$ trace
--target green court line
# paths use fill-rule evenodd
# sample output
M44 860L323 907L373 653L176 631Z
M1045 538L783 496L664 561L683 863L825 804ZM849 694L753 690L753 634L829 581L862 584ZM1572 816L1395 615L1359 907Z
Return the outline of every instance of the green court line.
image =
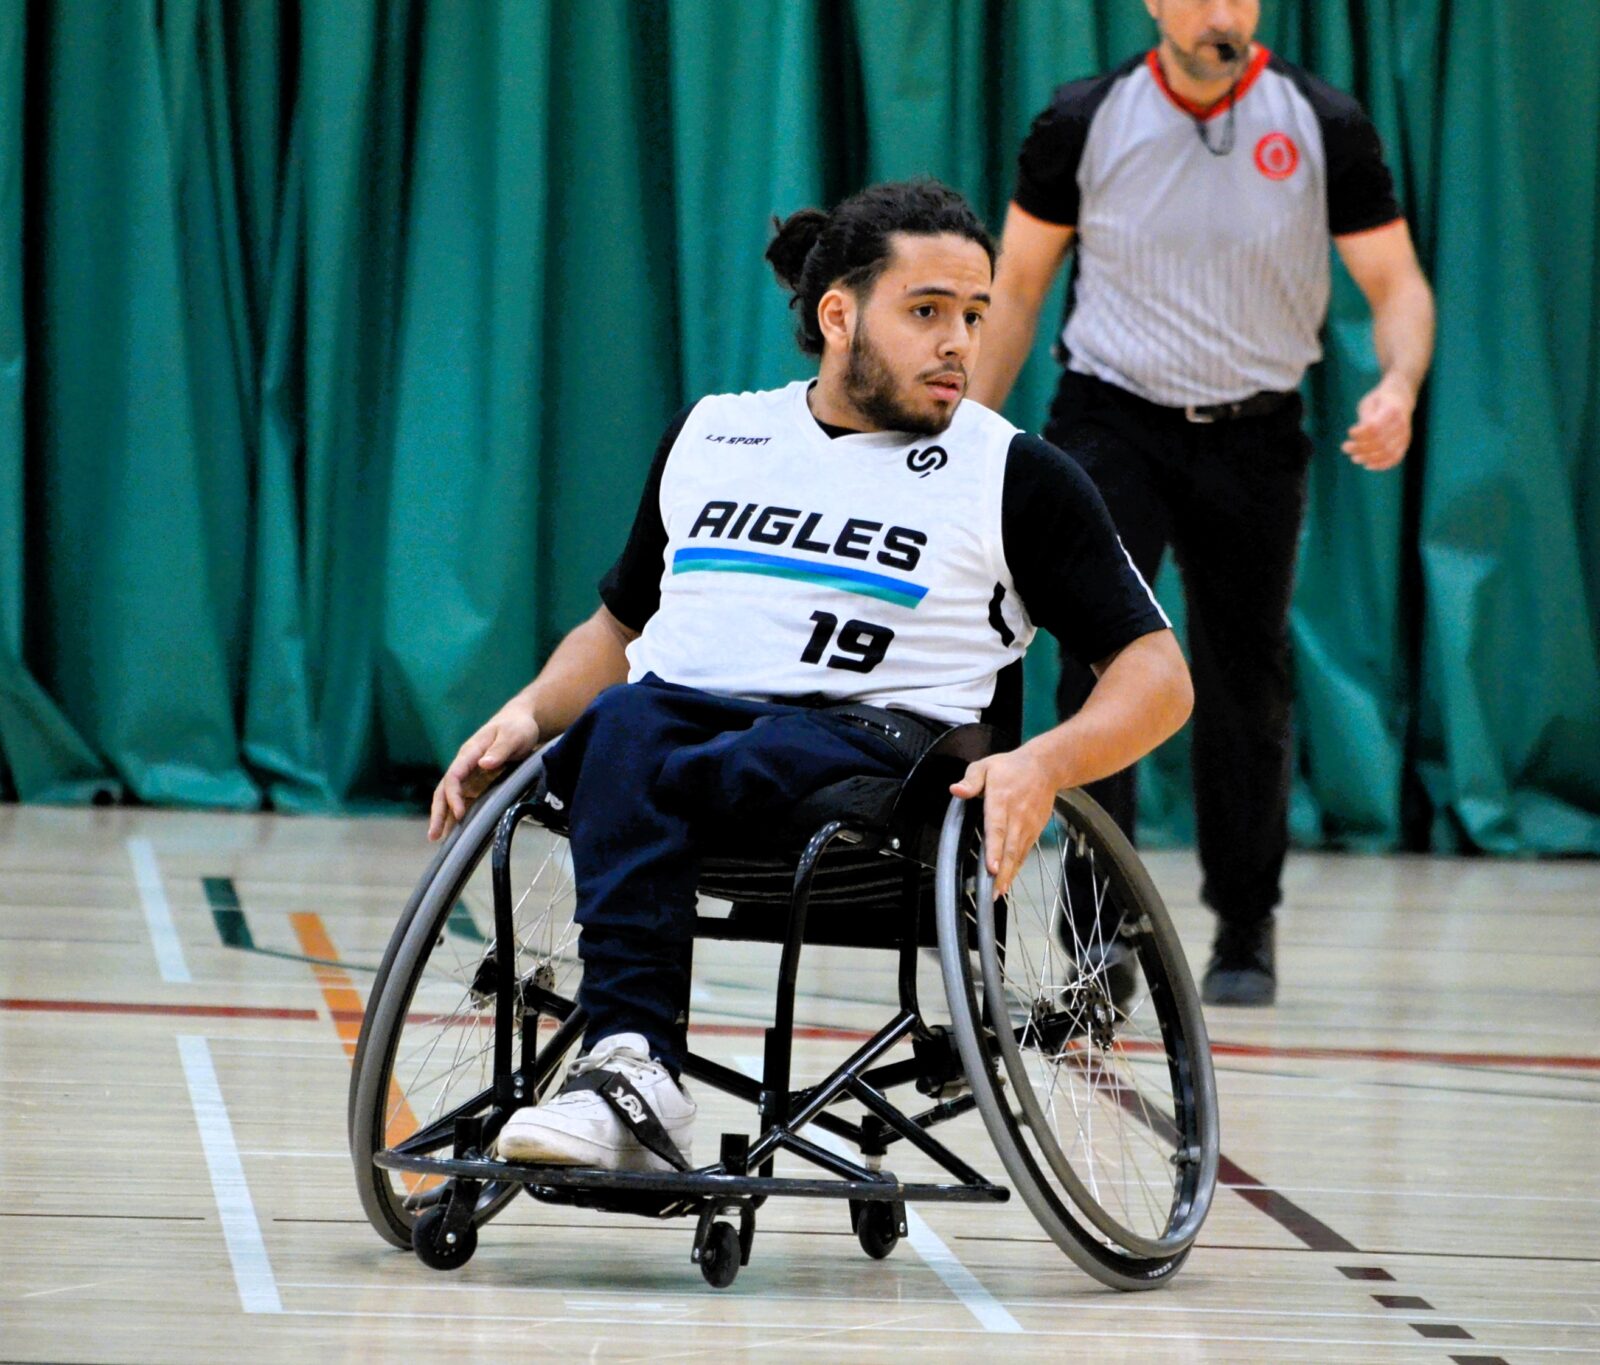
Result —
M469 908L464 901L457 900L447 919L447 930L471 942L484 943L488 940L478 928Z
M257 950L252 934L239 902L235 886L231 878L207 877L202 881L217 931L224 946L251 951Z
M224 947L239 949L260 956L311 965L334 967L360 972L376 973L377 967L345 960L329 960L287 951L265 948L256 944L238 897L236 888L231 878L219 877L206 877L201 880L220 940Z

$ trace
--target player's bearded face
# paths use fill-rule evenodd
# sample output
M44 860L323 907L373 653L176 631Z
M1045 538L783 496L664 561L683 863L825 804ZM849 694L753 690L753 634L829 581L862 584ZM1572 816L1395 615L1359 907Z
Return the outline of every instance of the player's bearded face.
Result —
M872 286L858 292L842 290L827 295L829 313L844 324L843 347L825 357L824 368L840 402L870 429L936 436L947 428L965 396L970 372L979 359L980 327L990 301L993 268L984 246L956 233L922 234L893 234L891 257Z
M927 376L918 372L902 376L897 374L885 352L876 345L868 334L864 309L858 317L850 343L847 365L844 374L844 388L853 406L879 429L922 435L937 435L946 429L954 415L954 404L947 409L929 406L924 395ZM965 382L965 371L957 364L947 362L934 367L940 372L959 370Z

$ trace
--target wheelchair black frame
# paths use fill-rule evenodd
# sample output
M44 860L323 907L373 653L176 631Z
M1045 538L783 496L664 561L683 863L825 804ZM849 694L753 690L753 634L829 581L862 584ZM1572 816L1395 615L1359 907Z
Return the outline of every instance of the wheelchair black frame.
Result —
M748 1260L755 1207L771 1196L833 1197L858 1202L889 1202L896 1206L895 1226L903 1233L906 1201L1006 1202L1010 1188L990 1182L928 1131L977 1107L971 1093L938 1099L939 1089L963 1074L949 1031L923 1021L916 989L926 841L897 821L904 834L877 835L834 818L813 833L795 867L781 952L774 1022L765 1032L761 1082L691 1052L685 1059L684 1074L755 1106L761 1128L753 1146L743 1134L723 1134L718 1162L686 1172L613 1172L509 1163L487 1156L498 1128L514 1109L537 1102L584 1026L583 1011L534 980L518 982L514 952L486 956L496 997L493 1085L373 1159L380 1168L448 1179L444 1235L487 1220L503 1205L502 1193L519 1184L540 1200L660 1217L700 1215L693 1259L700 1261L712 1220L719 1212L740 1212L741 1261ZM902 862L900 908L893 940L814 936L812 946L862 946L897 951L899 1012L824 1079L799 1091L791 1089L795 994L817 864L836 840L860 845ZM799 1135L810 1124L856 1145L868 1162L878 1163L896 1141L906 1140L955 1177L955 1184L908 1184L874 1166L861 1165ZM514 943L509 851L517 828L545 808L535 799L511 805L497 823L492 850L495 944ZM729 920L697 915L695 937L775 941ZM773 1159L781 1148L829 1172L833 1179L774 1176ZM889 1101L886 1090L914 1081L936 1103L910 1116ZM853 1098L868 1110L859 1125L827 1111L829 1104ZM908 1060L873 1066L886 1051L910 1034L915 1052ZM557 1030L539 1047L540 1017L556 1019ZM514 1020L521 1018L521 1063L514 1063ZM453 1156L433 1156L449 1133Z

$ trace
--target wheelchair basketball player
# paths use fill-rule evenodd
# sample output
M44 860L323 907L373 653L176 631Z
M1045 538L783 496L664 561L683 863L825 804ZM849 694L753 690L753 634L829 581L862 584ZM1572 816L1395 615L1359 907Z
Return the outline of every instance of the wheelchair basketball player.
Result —
M1185 723L1193 700L1187 668L1167 620L1123 550L1095 487L1063 453L965 397L989 305L996 246L964 198L938 182L874 185L827 212L804 209L778 224L766 256L793 301L802 351L819 359L817 377L771 391L707 396L680 413L661 439L626 546L598 587L602 606L564 639L536 678L463 744L434 793L428 836L440 840L496 778L544 743L549 796L566 808L577 893L585 1046L560 1093L514 1113L498 1133L497 1155L518 1162L651 1171L688 1163L694 1104L678 1080L685 1052L698 853L709 834L756 828L809 794L849 776L902 777L945 728L977 719L1040 625L1099 678L1078 714L1018 748L973 762L951 793L983 800L986 859L1002 896L1049 818L1056 793L1113 774L1152 750Z

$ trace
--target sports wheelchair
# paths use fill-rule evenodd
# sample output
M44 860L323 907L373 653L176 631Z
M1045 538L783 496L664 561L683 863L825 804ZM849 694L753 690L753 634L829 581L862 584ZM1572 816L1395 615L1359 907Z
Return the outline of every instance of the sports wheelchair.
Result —
M755 1106L755 1133L723 1133L716 1162L660 1174L512 1164L490 1155L505 1117L558 1087L583 1035L572 874L561 811L544 790L537 753L482 796L434 857L404 909L376 974L354 1058L347 1124L361 1204L377 1234L439 1270L462 1266L475 1251L478 1232L524 1189L538 1201L651 1217L695 1216L692 1258L711 1285L728 1286L751 1254L757 1208L771 1196L819 1196L846 1201L853 1230L867 1256L885 1258L905 1233L908 1201L1004 1202L1010 1195L933 1135L976 1109L1008 1178L1050 1238L1089 1275L1116 1289L1160 1286L1186 1259L1210 1206L1218 1169L1218 1119L1209 1041L1182 948L1150 877L1110 818L1081 791L1061 794L1046 831L1005 898L995 901L983 858L980 807L948 795L969 762L1001 747L994 727L976 723L945 732L903 781L862 779L828 788L797 804L791 830L775 832L771 849L707 850L695 937L782 945L760 1080L690 1052L684 1076ZM791 1074L797 971L806 944L897 953L898 1010L823 1080L796 1088ZM897 1143L907 1143L952 1178L946 1183L905 1183L883 1164ZM932 1023L918 998L918 962L936 948L946 1016ZM816 1167L806 1178L774 1172L780 1151ZM921 1111L906 1114L887 1094L908 1085L923 1097ZM493 904L492 936L479 930L471 905ZM705 897L732 903L727 915L706 914ZM909 1040L910 1057L886 1057ZM836 1112L853 1100L859 1118Z

